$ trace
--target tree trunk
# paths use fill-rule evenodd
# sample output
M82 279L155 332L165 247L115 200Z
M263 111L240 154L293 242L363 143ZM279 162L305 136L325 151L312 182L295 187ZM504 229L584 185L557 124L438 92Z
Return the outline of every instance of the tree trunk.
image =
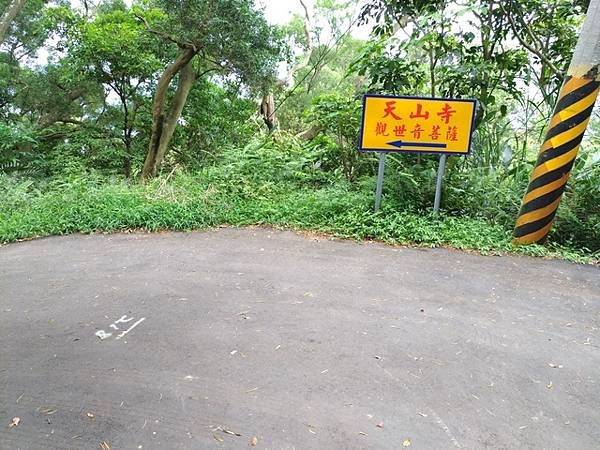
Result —
M304 0L299 0L304 10L304 30L306 41L306 52L300 63L291 68L286 81L281 84L291 86L294 84L294 73L308 65L313 47L312 35L311 37L312 30L310 16L308 8ZM265 123L269 131L271 131L277 126L277 120L275 114L275 103L273 93L268 93L263 96L260 107L260 115Z
M126 149L126 154L123 159L123 173L125 178L129 179L131 175L132 162L130 156L129 149Z
M182 69L188 65L196 54L195 50L187 48L181 50L174 62L169 65L159 79L153 101L152 110L152 126L149 147L141 175L142 181L155 175L159 167L175 127L177 120L185 102L193 81L185 93L180 92L181 82L181 78L186 79L188 76L181 76L178 89L168 118L165 117L165 110L167 99L168 87L173 79ZM183 100L177 117L173 120L175 109L180 101L177 100L178 94ZM163 139L163 132L168 131L165 135L169 139ZM169 128L172 127L172 129L169 136Z
M190 61L187 65L182 68L179 74L179 79L177 89L171 104L169 114L163 124L162 131L157 152L154 171L153 175L155 175L163 160L175 130L176 126L186 102L189 93L196 80L196 78Z
M323 128L320 125L314 124L311 127L304 131L296 135L297 138L303 141L309 141L313 139L321 132Z
M275 126L276 122L275 112L274 97L272 93L264 95L261 104L260 112L263 119L270 132Z
M312 29L311 25L310 16L308 8L306 4L303 0L299 0L304 10L305 16L304 25L304 29L307 46L307 50L310 51L312 48L312 38L311 33Z
M21 11L25 4L25 0L13 0L9 5L4 13L0 19L0 44L3 43L9 28L11 24L19 12Z

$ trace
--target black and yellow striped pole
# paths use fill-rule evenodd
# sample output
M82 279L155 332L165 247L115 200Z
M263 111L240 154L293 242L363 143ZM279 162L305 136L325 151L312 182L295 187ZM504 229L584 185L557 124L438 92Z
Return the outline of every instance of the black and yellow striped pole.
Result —
M578 41L563 85L549 125L548 130L529 183L514 230L514 242L518 244L527 244L544 242L552 226L553 221L592 112L600 87L600 0L591 0L583 27Z

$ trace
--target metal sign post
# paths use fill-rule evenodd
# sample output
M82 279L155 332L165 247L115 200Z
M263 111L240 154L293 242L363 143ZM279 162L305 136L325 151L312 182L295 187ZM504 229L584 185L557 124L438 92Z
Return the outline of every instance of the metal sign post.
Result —
M445 168L446 161L447 157L447 154L440 155L438 170L437 175L436 187L433 212L437 214L439 211L441 200L443 179Z
M385 164L385 160L386 152L379 152L379 162L377 179L375 199L375 203L374 212L376 212L379 210L381 203L382 190L384 174Z

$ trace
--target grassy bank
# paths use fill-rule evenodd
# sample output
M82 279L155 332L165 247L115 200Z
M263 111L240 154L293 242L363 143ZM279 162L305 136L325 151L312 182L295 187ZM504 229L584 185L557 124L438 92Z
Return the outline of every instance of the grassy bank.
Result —
M377 240L390 243L429 246L449 246L461 249L472 249L487 253L511 252L538 256L557 257L580 262L596 262L598 255L582 249L556 244L544 246L516 247L512 245L510 229L481 218L455 216L444 214L437 216L424 212L400 210L393 199L385 199L382 209L376 214L372 213L374 177L368 177L352 184L341 178L326 178L289 165L289 160L271 161L268 169L251 158L247 161L234 159L193 174L175 173L156 179L145 185L86 174L68 174L47 182L36 182L5 176L1 178L0 241L4 243L35 237L73 233L111 232L133 229L150 230L196 230L221 225L265 225L322 232L345 238Z

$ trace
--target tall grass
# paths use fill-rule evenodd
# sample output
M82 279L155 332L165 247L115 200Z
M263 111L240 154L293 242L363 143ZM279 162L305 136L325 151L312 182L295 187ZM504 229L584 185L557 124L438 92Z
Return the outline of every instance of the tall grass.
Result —
M513 252L544 256L555 256L578 261L595 261L599 253L575 245L555 243L548 246L514 247L511 243L510 219L498 220L496 216L473 213L474 205L467 201L472 192L456 192L458 181L450 177L446 213L438 216L428 213L429 201L411 202L397 194L411 187L414 196L422 189L426 196L432 189L428 180L431 170L425 168L423 179L403 172L400 166L391 165L382 208L377 214L372 213L374 176L364 176L354 183L316 169L310 154L300 148L283 145L262 145L254 144L242 149L228 151L220 163L193 174L176 171L143 185L113 178L107 178L91 173L72 173L44 182L21 181L5 175L0 177L0 241L4 243L35 237L80 232L116 231L133 229L148 230L193 230L222 225L261 225L318 231L353 239L373 239L396 244L413 244L425 246L449 246L465 249L475 249L486 253ZM462 203L452 197L463 198Z

